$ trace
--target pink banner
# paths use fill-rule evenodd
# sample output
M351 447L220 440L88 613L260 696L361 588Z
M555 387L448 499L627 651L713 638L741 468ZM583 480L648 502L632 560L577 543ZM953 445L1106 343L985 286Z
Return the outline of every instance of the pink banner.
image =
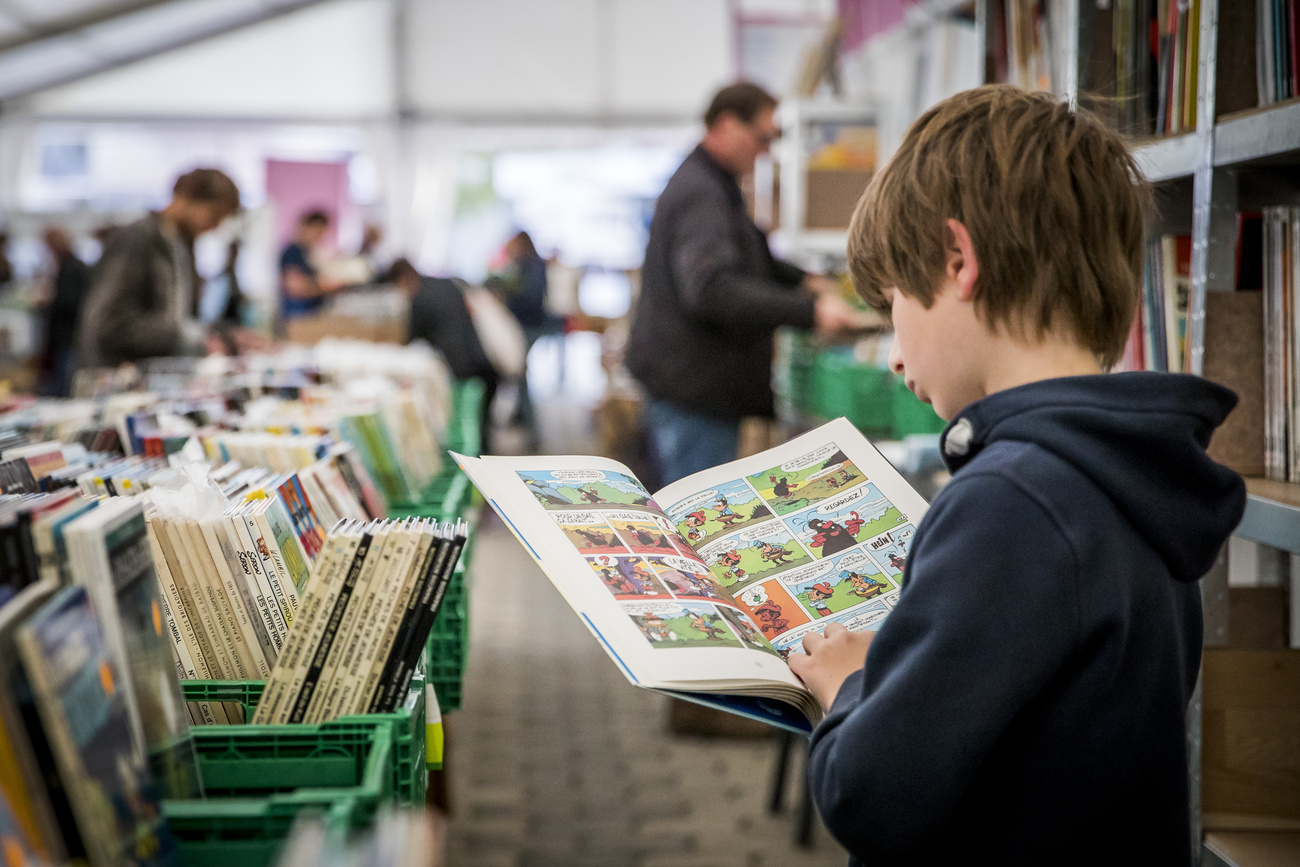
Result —
M915 4L916 0L838 0L838 8L843 27L842 51L854 51L873 37L904 23L906 8Z

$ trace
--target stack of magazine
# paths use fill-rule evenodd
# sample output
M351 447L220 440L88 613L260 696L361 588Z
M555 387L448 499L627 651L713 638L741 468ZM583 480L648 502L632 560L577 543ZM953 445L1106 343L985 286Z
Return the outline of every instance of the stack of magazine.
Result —
M296 619L269 679L253 723L322 722L353 713L391 712L405 694L465 541L465 524L441 524L421 518L396 521L343 521L333 528L305 586Z

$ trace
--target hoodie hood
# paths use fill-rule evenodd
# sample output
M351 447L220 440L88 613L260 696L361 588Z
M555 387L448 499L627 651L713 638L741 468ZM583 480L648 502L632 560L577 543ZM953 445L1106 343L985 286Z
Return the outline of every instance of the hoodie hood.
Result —
M1210 569L1222 543L1240 521L1245 505L1245 484L1237 473L1212 461L1204 452L1213 432L1236 404L1236 395L1228 389L1196 376L1154 373L1122 373L1045 380L995 393L968 406L948 426L940 439L944 459L954 474L992 442L1010 441L1034 444L1070 463L1102 490L1167 564L1175 580L1196 581Z

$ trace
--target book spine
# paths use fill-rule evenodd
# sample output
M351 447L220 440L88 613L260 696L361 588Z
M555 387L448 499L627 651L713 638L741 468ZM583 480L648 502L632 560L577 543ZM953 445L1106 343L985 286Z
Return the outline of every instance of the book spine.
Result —
M448 556L436 580L430 603L421 611L396 680L392 694L383 712L392 712L398 705L407 691L443 599L466 541L462 534L452 539Z
M191 561L195 566L221 641L234 669L233 678L243 680L254 679L256 670L235 621L230 601L227 597L196 520L186 519L180 528L185 532L190 548Z
M397 689L403 679L406 660L410 657L412 646L422 644L416 640L416 633L423 614L433 603L439 578L452 551L452 541L447 535L443 526L435 530L434 546L426 572L421 578L398 627L393 647L390 651L374 689L368 709L372 713L381 712L398 698ZM422 648L417 646L416 656Z
M378 620L375 644L368 663L359 674L351 703L345 712L354 713L365 713L373 699L384 668L391 654L402 624L407 621L408 612L412 609L412 600L417 599L424 579L431 565L436 549L429 524L422 521L416 531L418 538L417 548L410 568L401 584L396 590L386 611Z
M225 529L229 537L235 561L252 597L269 645L265 650L268 661L272 666L282 651L287 628L273 590L262 570L262 563L256 547L256 540L249 534L244 520L239 514L227 516Z
M349 605L372 541L372 534L366 530L362 535L345 575L331 609L326 617L319 618L319 640L313 643L314 649L301 686L287 722L298 723L303 721L317 686L322 671L328 658L340 625Z
M258 674L259 679L265 680L269 675L270 668L267 659L268 651L274 656L269 636L265 631L247 584L242 579L242 572L234 553L224 535L224 528L205 521L200 528L208 547L215 571L229 603L233 622Z
M407 583L419 539L418 533L411 532L406 524L393 531L399 542L394 551L391 564L371 586L371 595L375 602L359 622L352 641L355 648L350 660L346 660L340 670L341 680L338 699L334 706L334 717L343 715L351 711L355 704L355 695L373 665L379 636L386 622L391 618L394 600Z
M339 695L341 673L351 661L357 650L356 630L373 606L375 597L373 582L387 574L394 553L392 547L395 541L391 528L376 528L353 587L348 596L349 601L332 638L328 636L333 648L326 658L311 701L302 720L311 723L333 718L335 705Z
M294 626L290 631L283 651L265 689L254 719L256 723L280 723L285 721L296 697L305 671L304 661L310 653L309 638L318 612L329 600L348 539L340 534L329 539L306 584L303 598Z
M165 519L161 521L159 538L165 552L169 549L176 560L177 566L173 573L185 611L195 628L195 634L210 671L210 679L236 679L234 667L220 639L216 622L208 607L207 596L196 568L192 564L183 539L183 530L176 521Z

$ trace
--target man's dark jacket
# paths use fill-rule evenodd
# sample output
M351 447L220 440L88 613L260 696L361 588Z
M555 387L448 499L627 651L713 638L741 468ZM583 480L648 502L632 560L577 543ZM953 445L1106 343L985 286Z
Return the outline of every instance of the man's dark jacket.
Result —
M196 341L183 332L181 321L196 319L202 282L194 270L192 254L186 264L192 293L185 311L177 311L179 274L172 249L161 227L161 216L157 212L119 230L93 270L92 284L83 309L79 328L77 365L82 368L110 366L152 357L202 353L201 335Z
M692 412L727 420L774 414L771 388L772 332L780 325L812 328L815 302L811 294L797 289L804 272L772 257L763 234L749 216L736 179L698 146L674 173L658 201L650 229L639 298L626 355L627 366L652 397Z
M453 279L422 277L419 288L411 297L409 335L410 340L423 339L442 353L453 374L460 379L488 376L495 372L477 334L462 291Z

